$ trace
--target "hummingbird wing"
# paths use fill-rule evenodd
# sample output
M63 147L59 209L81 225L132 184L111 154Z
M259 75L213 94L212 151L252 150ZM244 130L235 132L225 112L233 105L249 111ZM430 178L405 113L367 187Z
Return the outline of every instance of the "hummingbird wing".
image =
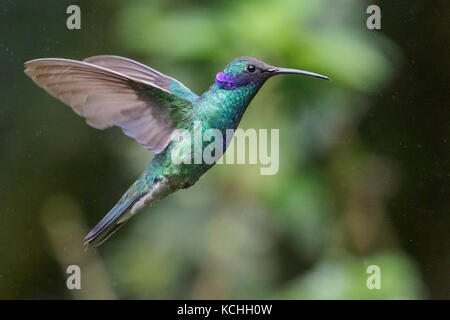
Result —
M85 118L88 124L93 127L101 130L115 125L121 128L125 134L133 138L147 148L157 153L165 149L171 140L174 129L188 118L189 111L194 107L192 102L172 92L164 87L162 80L158 80L163 86L158 86L158 81L151 81L141 76L137 78L95 64L73 60L54 58L31 60L25 63L25 73L39 86L55 97L71 107L79 115Z
M177 80L161 73L145 65L133 60L124 57L109 55L101 55L99 56L95 56L84 59L83 61L104 67L105 68L124 74L132 78L148 82L166 90L167 90L180 97L188 100L194 102L199 96Z

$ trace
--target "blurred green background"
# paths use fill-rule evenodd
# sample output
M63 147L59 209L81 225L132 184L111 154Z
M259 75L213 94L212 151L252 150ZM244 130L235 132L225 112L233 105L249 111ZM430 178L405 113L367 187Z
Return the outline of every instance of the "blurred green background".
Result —
M449 1L317 1L284 0L222 1L190 0L173 1L1 1L0 8L0 299L94 298L101 299L125 298L288 299L387 299L450 298L450 199L449 18ZM150 161L153 155L116 128L101 132L88 126L67 107L40 89L23 72L23 62L34 58L55 57L78 59L101 54L113 54L133 58L181 81L197 93L205 91L225 65L237 56L250 55L274 65L303 69L330 75L333 83L287 75L269 81L253 101L242 122L240 128L280 128L280 169L277 175L261 176L256 165L223 165L214 167L192 188L173 194L152 208L143 211L100 248L84 252L81 239L104 216ZM82 269L82 291L66 289L66 268L73 263ZM381 6L382 30L366 29L366 7L374 3ZM81 30L66 30L66 7L72 3L81 6ZM368 265L381 267L381 290L369 290L366 286Z

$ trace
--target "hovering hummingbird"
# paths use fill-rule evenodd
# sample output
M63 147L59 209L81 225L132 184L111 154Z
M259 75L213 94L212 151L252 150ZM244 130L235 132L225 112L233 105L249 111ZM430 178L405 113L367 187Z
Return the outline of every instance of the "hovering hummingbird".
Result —
M154 204L166 196L180 189L192 186L214 163L189 164L185 163L176 164L172 161L171 152L179 145L192 146L192 140L186 137L174 138L176 129L194 130L194 122L201 121L203 129L213 128L225 133L227 129L236 129L251 100L269 77L281 74L298 74L330 80L327 76L300 70L274 67L251 57L240 57L230 62L222 72L217 73L214 84L200 97L178 81L136 61L122 57L105 55L90 57L83 61L55 58L48 58L32 60L25 63L25 73L39 86L69 106L79 115L85 118L89 125L100 130L116 125L121 128L123 132L156 154L147 168L125 193L119 201L109 212L85 237L86 247L100 245L121 226L143 208Z

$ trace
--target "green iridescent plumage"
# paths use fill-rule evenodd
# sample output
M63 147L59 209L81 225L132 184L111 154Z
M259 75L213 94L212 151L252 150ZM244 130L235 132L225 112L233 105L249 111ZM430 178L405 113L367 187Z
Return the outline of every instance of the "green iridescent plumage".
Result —
M192 137L200 127L203 134L207 129L216 129L221 132L224 140L222 144L226 148L227 129L236 129L247 107L255 95L268 78L276 74L291 73L307 75L327 79L326 77L300 70L277 68L250 57L237 58L228 65L223 72L217 74L215 83L199 97L178 81L130 59L114 56L96 56L80 61L53 58L32 60L26 63L25 73L48 92L70 106L92 126L102 129L115 125L156 154L147 168L110 211L91 231L85 238L86 246L99 245L136 213L146 206L152 205L174 191L191 186L215 163L195 163L196 152L202 156L204 149L211 141L203 141L200 150L196 150ZM189 155L192 161L175 163L172 158L173 153L184 155L181 150L194 150ZM177 129L185 129L188 134L177 136Z

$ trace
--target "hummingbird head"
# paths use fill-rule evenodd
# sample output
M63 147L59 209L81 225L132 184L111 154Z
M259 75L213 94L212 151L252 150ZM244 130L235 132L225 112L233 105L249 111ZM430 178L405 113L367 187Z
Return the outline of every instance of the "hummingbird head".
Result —
M267 64L257 59L250 57L241 57L237 58L227 65L223 72L219 72L216 76L216 85L221 88L228 90L231 90L252 84L258 87L262 86L267 79L275 75L282 74L296 74L316 77L322 79L331 80L327 77L319 74L301 70L275 67Z

